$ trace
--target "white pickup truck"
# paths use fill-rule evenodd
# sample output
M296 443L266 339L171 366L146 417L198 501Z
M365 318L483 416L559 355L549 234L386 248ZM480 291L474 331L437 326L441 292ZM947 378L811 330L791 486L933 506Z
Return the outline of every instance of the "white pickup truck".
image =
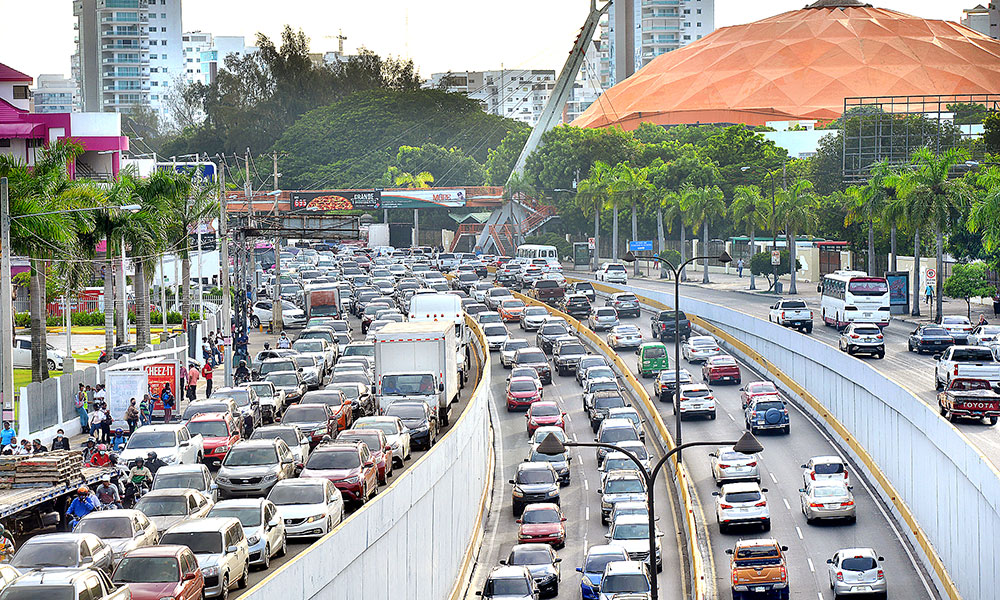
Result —
M803 301L799 300L781 300L770 307L768 318L769 321L783 326L797 329L804 333L811 333L813 326L812 320L813 314Z
M938 356L935 368L935 381L937 390L948 388L952 379L963 378L988 380L995 389L1000 385L1000 363L995 358L990 348L981 346L951 346Z
M186 425L180 424L160 424L140 427L130 437L125 447L120 454L120 461L126 464L138 458L146 459L148 452L156 452L158 458L171 465L184 464L197 464L203 461L204 455L203 438L201 434L191 435Z

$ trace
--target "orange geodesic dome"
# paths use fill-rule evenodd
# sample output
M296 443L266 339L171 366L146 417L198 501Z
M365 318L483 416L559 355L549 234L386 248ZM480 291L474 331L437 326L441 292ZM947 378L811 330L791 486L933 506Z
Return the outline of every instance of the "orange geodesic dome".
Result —
M763 125L766 121L806 119L831 120L841 116L845 97L875 96L977 94L1000 92L1000 42L953 22L924 19L851 0L821 0L802 9L781 14L752 23L722 28L696 42L658 57L628 79L610 88L572 124L577 126L598 127L617 125L631 131L644 121L659 124L736 123Z

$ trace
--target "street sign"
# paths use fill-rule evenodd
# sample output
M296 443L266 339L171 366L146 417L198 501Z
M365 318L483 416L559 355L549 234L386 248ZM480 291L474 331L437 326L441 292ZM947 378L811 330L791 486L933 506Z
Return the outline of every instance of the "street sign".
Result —
M647 241L629 241L628 246L628 250L634 252L638 252L653 251L653 243L652 239Z
M771 262L772 266L776 266L780 265L781 258L780 255L780 251L774 250L771 253Z
M595 238L591 237L589 238L588 239L588 249L590 250L594 250L595 248Z
M925 272L926 279L928 282L932 282L936 280L936 270L933 268L928 268Z

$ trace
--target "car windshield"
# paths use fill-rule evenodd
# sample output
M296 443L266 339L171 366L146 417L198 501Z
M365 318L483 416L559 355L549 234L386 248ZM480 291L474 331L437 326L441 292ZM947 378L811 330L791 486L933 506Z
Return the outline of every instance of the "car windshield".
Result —
M334 384L327 386L326 390L336 390L342 392L347 399L350 400L359 399L361 392L357 385L350 383L343 383L341 384Z
M824 498L846 496L847 489L843 486L817 486L813 488L813 496L817 498Z
M250 438L251 440L262 439L280 439L286 443L290 448L294 448L300 444L300 440L296 435L295 431L290 429L280 428L282 429L258 429L254 431Z
M548 312L546 308L535 306L528 306L524 312L524 316L544 316L548 314Z
M172 448L176 443L175 431L160 431L156 432L150 431L136 431L129 439L126 445L126 449Z
M509 340L504 344L503 349L505 351L515 351L520 349L529 347L528 341L519 339L520 340Z
M606 270L610 272L612 271L621 272L625 272L626 270L624 266L623 265L615 264L610 264L612 265L607 265L607 266Z
M587 370L586 375L587 379L608 378L615 378L613 370L610 367L602 366L597 367L593 367Z
M983 362L993 362L993 355L989 348L955 348L952 354L952 360L956 361Z
M171 583L179 581L179 573L178 562L175 557L152 557L139 556L124 558L115 570L113 581L117 583Z
M361 457L357 450L352 448L344 450L328 450L317 452L311 454L306 464L306 469L321 470L341 470L354 469L361 466Z
M559 354L564 355L574 355L585 354L586 350L582 344L574 343L568 343L564 344L561 344L559 348Z
M515 578L492 578L488 579L483 591L483 596L488 597L530 597L532 593L532 589L528 579L521 577Z
M145 496L136 503L135 508L144 514L148 517L169 516L183 516L187 514L188 501L186 496L180 495L175 496Z
M595 408L602 409L618 408L625 407L625 402L623 398L618 396L608 396L606 397L599 397L595 399L594 404Z
M644 575L636 573L637 574L622 574L610 575L602 579L600 586L601 594L632 593L645 593L649 591L650 587L649 581Z
M208 420L204 421L198 421L188 422L188 428L192 436L200 434L206 438L216 438L229 437L230 433L225 422L220 420Z
M816 474L836 474L844 472L844 465L840 463L820 463L815 465L814 470Z
M614 381L600 381L593 383L589 388L590 393L602 392L615 392L619 391L618 384ZM607 406L613 408L616 406Z
M526 393L527 392L533 392L537 391L537 388L535 382L531 380L522 380L518 381L511 381L510 388L512 392Z
M394 423L387 421L366 421L364 422L356 422L353 428L356 429L368 429L379 430L388 436L389 435L394 435L399 433L397 427Z
M784 410L784 403L777 401L765 401L756 403L755 410L759 412L773 409L778 410Z
M845 558L841 563L841 570L852 571L857 572L871 570L877 568L877 564L874 558L868 557L853 557L849 558Z
M295 362L289 359L290 360L285 360L270 362L266 362L261 365L259 371L261 375L266 375L273 372L284 371L295 371Z
M248 388L254 391L258 397L267 398L271 398L274 394L274 390L273 386L265 383L257 383L255 384L248 384Z
M547 469L525 469L518 472L517 479L518 483L525 484L546 484L555 482L555 474L551 471Z
M133 534L130 517L113 517L111 518L84 518L73 531L77 533L91 533L103 539L114 539L131 538Z
M222 506L216 506L209 512L208 517L230 517L238 519L243 527L256 527L261 525L261 511L259 507L255 506L250 507Z
M565 453L553 454L545 454L533 450L530 454L529 459L530 462L567 463L567 457Z
M205 488L206 484L203 474L198 472L180 473L165 473L161 470L155 475L152 489L193 489L200 490Z
M374 357L375 351L373 344L359 344L348 346L345 350L343 356L361 356Z
M513 299L511 300L504 300L501 302L501 306L506 309L522 308L525 306L524 302L518 299Z
M611 562L627 560L622 554L609 554L599 553L597 554L591 554L587 556L583 570L588 573L603 573L607 564Z
M482 312L477 315L480 324L502 323L501 316L497 313L491 312Z
M285 413L282 419L283 422L292 423L325 422L327 419L327 413L325 408L318 406L291 406Z
M75 567L78 563L78 555L77 542L39 542L33 543L29 541L19 549L10 564L15 567L22 568L53 567Z
M630 523L617 525L613 528L612 539L623 540L648 539L649 533L648 524L644 523Z
M163 535L160 540L161 545L173 544L186 546L195 554L222 554L222 533L215 531L205 531L203 532L169 532Z
M508 563L510 565L518 566L529 565L543 565L552 563L552 556L547 548L523 548L517 548L511 552Z
M183 419L191 419L199 414L212 413L222 413L229 412L229 407L226 403L200 402L190 404L183 414Z
M293 349L300 352L323 352L323 345L321 341L313 339L304 339L302 340L298 340L291 345Z
M396 416L403 420L414 419L423 419L427 416L423 405L411 404L403 404L396 402L388 407L384 414L387 416Z
M316 366L314 359L310 356L306 355L300 355L295 357L295 362L297 367L310 368Z
M266 498L278 506L309 504L319 504L325 501L323 488L322 485L289 485L285 486L277 485L271 491Z
M530 410L532 416L558 416L561 412L557 405L534 404Z
M645 493L645 489L641 480L636 478L619 478L609 480L605 487L604 492L609 494L622 493Z
M560 522L561 516L558 510L554 509L538 509L525 511L522 516L523 523L530 524L555 523Z
M733 492L726 494L724 500L728 503L737 503L756 502L760 500L760 493L755 491L748 491L744 492Z
M278 374L267 375L267 380L277 387L294 387L298 385L298 379L295 373L278 373Z
M635 464L629 457L623 457L621 458L607 458L605 461L603 466L605 471L624 470L629 470L637 468Z
M222 464L228 467L258 466L267 465L278 463L277 454L274 447L244 447L236 446L228 452Z
M550 325L544 325L541 329L541 334L548 336L563 335L567 334L565 327L560 324L552 324Z
M401 374L399 375L385 375L382 379L382 393L386 395L411 395L430 394L435 392L436 388L433 374Z
M535 364L547 362L544 354L540 351L533 351L531 352L522 352L517 355L517 362L520 364Z
M484 328L484 336L504 336L508 335L507 329L504 325L500 324L487 324Z

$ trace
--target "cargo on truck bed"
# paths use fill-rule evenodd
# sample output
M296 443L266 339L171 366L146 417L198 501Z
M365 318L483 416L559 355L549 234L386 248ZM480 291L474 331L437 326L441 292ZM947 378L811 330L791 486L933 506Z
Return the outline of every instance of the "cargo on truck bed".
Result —
M951 379L947 389L938 393L938 402L940 414L950 421L954 422L959 418L980 419L994 426L1000 417L1000 395L993 390L989 381L984 379L962 378Z

